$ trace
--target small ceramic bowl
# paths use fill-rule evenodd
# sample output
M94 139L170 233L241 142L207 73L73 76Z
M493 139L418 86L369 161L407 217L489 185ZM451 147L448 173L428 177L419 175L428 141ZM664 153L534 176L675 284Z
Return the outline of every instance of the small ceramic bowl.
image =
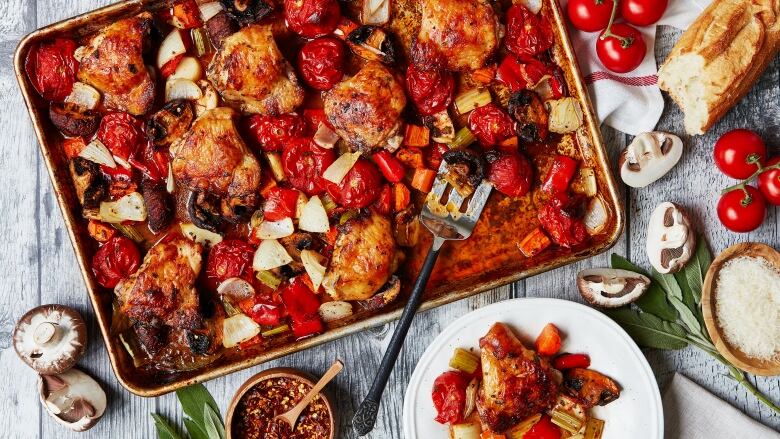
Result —
M713 261L706 275L702 291L702 310L707 330L716 348L726 359L739 368L754 375L769 376L780 375L780 358L776 357L768 360L754 358L747 355L737 347L728 342L723 333L722 329L717 320L715 291L717 287L718 276L723 265L731 259L742 256L763 258L780 271L780 254L774 249L764 244L758 243L740 243L726 249Z
M259 373L251 377L239 387L231 401L226 414L226 431L227 439L238 439L232 433L235 412L239 403L245 394L256 385L261 382L269 379L280 378L288 378L300 381L307 384L312 388L315 384L316 380L312 379L311 375L293 368L272 368ZM332 403L327 395L323 391L320 394L327 408L330 418L331 429L329 439L335 439L336 419Z

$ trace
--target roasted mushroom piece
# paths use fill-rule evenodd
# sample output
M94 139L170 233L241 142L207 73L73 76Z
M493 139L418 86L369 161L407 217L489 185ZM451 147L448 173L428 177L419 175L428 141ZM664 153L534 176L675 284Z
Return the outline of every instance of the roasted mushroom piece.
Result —
M654 210L649 219L646 242L647 255L651 264L659 273L665 274L679 272L690 259L696 250L696 237L687 214L680 206L670 202L663 202Z
M570 396L588 408L595 406L603 406L619 398L620 394L620 388L616 382L605 375L591 369L575 368L566 371L564 375L563 386L564 391Z
M626 270L616 269L588 269L580 272L577 277L577 285L581 294L586 301L593 305L606 308L616 308L634 302L647 290L650 284L650 279L643 275Z
M98 128L100 120L100 115L96 112L84 109L72 103L62 103L52 102L49 109L49 115L52 122L63 134L69 137L87 137L92 135Z
M169 226L174 215L173 201L169 193L167 192L165 182L157 181L144 177L141 182L141 189L147 210L148 229L153 233L157 234L165 230Z
M675 166L682 156L683 146L681 139L675 135L663 132L650 132L637 135L631 143L624 149L619 158L619 163L621 179L629 186L636 188L644 187L661 178Z
M20 358L29 366L37 372L44 375L61 373L74 366L85 350L87 339L86 327L82 318L76 310L65 306L53 304L36 307L24 314L17 324L13 334L14 348Z
M509 112L518 123L516 126L518 137L521 141L528 143L540 143L547 139L548 133L548 113L541 99L535 92L528 90L522 90L511 95L508 105Z
M94 426L104 413L107 405L106 394L99 384L92 377L77 369L71 369L62 373L39 376L38 386L40 399L46 410L57 422L74 431L81 432L89 429Z
M98 164L80 157L75 157L70 161L69 168L71 176L73 180L77 197L82 206L85 210L98 208L102 200L106 198L108 191L108 186L101 172Z
M464 198L470 195L479 185L485 177L486 173L486 165L484 159L480 156L468 150L449 150L443 154L443 159L447 164L447 172L443 177L444 180L451 184L456 191Z
M373 296L363 302L366 309L371 310L377 310L382 308L396 300L400 294L401 288L401 282L398 276L393 275L383 287Z
M220 0L228 16L234 19L241 25L248 25L261 20L271 14L274 10L274 5L268 1L260 0Z
M220 204L217 198L205 192L199 191L191 191L187 199L186 205L187 211L191 221L196 227L217 233L222 222L222 217L219 206Z
M221 11L209 19L205 24L206 32L213 46L218 49L220 48L224 39L236 32L238 28L234 22L225 11Z
M396 53L395 44L393 36L382 28L377 26L364 25L357 28L350 33L347 38L347 42L354 53L364 59L370 61L379 61L385 64L393 64L396 59Z
M148 120L146 127L146 133L152 140L156 146L162 147L169 146L175 141L184 135L191 125L195 117L192 106L188 101L182 100L175 100L168 103Z

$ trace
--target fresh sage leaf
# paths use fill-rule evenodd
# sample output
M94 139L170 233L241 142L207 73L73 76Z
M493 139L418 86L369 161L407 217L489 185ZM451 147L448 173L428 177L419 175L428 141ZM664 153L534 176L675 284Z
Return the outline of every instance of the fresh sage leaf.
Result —
M203 414L205 429L209 439L225 439L226 437L224 426L218 413L213 408L208 405L203 405Z
M683 270L689 287L690 287L697 305L700 303L704 279L711 263L711 255L707 247L706 241L699 236L696 252L693 257L688 263Z
M642 311L653 314L663 320L672 322L677 320L678 315L674 308L667 300L666 294L662 288L654 281L653 282L648 289L635 303Z
M675 272L674 276L682 292L682 296L680 300L693 312L697 315L699 312L698 307L694 292L688 283L687 277L683 271L676 273Z
M175 430L166 420L156 413L152 413L151 416L153 417L157 433L159 439L181 439L181 437Z
M647 276L647 273L639 267L634 264L627 259L619 255L613 253L611 256L611 265L613 269L621 269L630 271L641 274Z
M653 280L659 284L670 297L675 297L682 300L683 294L680 286L677 280L674 275L670 274L662 274L658 272L654 267L651 271L651 276Z
M185 417L183 420L184 424L191 439L210 439L208 435L205 431L203 426L199 425L193 420Z
M647 313L640 313L629 308L624 307L611 310L602 311L621 326L640 346L659 349L672 350L682 349L688 345L686 338L686 333L683 327L676 323L664 321L654 315Z
M202 384L196 384L175 391L185 414L190 417L193 421L200 426L204 426L204 406L210 406L217 415L221 423L221 418L219 415L219 409L213 397Z
M701 334L701 325L697 317L683 302L678 299L674 297L670 297L669 300L670 302L675 308L679 314L680 319L690 332L696 334Z

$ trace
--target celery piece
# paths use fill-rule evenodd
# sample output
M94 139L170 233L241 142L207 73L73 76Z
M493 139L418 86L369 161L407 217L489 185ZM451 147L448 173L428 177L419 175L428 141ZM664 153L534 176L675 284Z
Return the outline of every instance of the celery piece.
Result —
M453 141L448 145L452 149L459 149L467 147L477 140L473 134L468 127L462 127L456 134Z
M468 374L474 373L479 365L479 357L472 353L462 348L456 348L449 362L450 367L464 372Z

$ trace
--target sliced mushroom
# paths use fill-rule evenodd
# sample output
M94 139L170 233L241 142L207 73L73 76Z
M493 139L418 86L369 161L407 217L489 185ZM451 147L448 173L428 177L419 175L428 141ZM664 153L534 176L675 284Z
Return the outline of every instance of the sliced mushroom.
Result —
M163 147L171 145L174 141L180 138L189 128L195 116L192 106L187 100L175 100L168 103L151 117L147 123L146 130L147 135L152 139L155 145Z
M588 269L580 272L577 277L577 286L583 298L592 305L607 308L614 308L626 305L635 301L647 290L650 284L650 279L643 275L626 270L616 269Z
M205 22L205 27L206 31L212 44L216 49L220 48L223 40L237 31L238 29L233 21L224 10L218 13Z
M619 163L621 179L629 186L637 188L644 187L659 179L671 170L681 158L683 150L683 145L681 140L678 136L663 132L650 132L640 134L624 149L619 158Z
M49 112L50 120L63 134L69 137L87 137L93 134L98 128L100 120L100 116L97 112L85 109L73 103L58 103L54 102L50 105Z
M347 41L351 49L355 54L368 61L379 61L386 64L393 64L396 59L396 50L392 35L380 27L368 25L364 25L357 28L348 35Z
M193 224L199 228L211 231L217 233L222 221L222 217L220 213L219 200L212 196L204 192L195 191L191 191L186 203L187 211Z
M455 190L464 198L471 194L479 185L485 177L486 171L486 165L483 157L468 150L458 149L456 150L449 150L444 153L442 157L447 164L447 173L443 178L452 185Z
M97 209L108 193L108 186L100 170L99 165L86 159L80 157L76 157L70 161L69 166L70 173L74 183L76 195L84 210Z
M548 114L541 99L535 92L528 90L522 90L511 95L508 105L508 109L510 113L518 122L516 128L519 140L528 143L541 143L548 137Z
M221 2L227 12L227 14L242 25L248 25L261 20L273 12L274 8L273 3L262 0L221 0Z
M45 375L39 376L39 393L41 401L47 411L57 422L74 431L81 432L89 429L94 426L104 413L107 405L106 394L97 382L87 374L77 369L71 369L59 374Z
M71 308L65 306L53 304L36 307L29 311L18 321L13 335L14 347L19 357L29 366L40 374L58 374L74 366L85 350L87 339L86 327L82 318L78 312Z
M646 245L648 257L653 267L661 274L674 273L680 271L690 259L695 251L696 238L689 219L687 215L681 207L669 202L662 202L653 212L649 220Z
M148 213L148 228L152 233L157 234L165 230L169 226L174 215L173 201L171 195L167 192L165 182L161 181L157 181L144 177L141 182L141 188L145 205Z
M364 306L369 310L378 310L393 302L400 294L401 288L401 281L397 276L393 275L383 287L372 297L363 302Z

